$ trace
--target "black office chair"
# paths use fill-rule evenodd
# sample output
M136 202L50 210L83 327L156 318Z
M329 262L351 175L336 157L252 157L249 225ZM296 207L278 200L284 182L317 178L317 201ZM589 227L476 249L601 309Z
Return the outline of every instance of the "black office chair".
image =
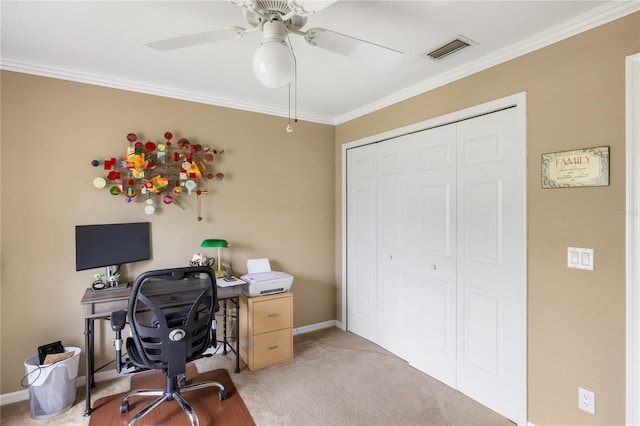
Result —
M132 425L166 400L175 400L189 417L192 425L198 425L198 419L192 408L181 396L183 392L211 387L219 387L218 399L223 400L227 397L224 387L218 382L208 382L186 385L185 375L187 363L202 356L211 343L211 325L217 307L215 274L209 267L185 267L145 272L136 278L129 301L128 314L132 337L127 338L126 347L131 363L140 369L162 369L165 374L165 389L147 389L133 391L124 397L119 410L123 413L129 411L129 399L134 396L160 396L132 418L128 424ZM122 311L111 316L123 318Z

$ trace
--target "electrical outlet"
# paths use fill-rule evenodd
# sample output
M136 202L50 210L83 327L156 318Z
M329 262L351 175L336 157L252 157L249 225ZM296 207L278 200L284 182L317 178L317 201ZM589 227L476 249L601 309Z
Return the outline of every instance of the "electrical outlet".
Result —
M595 393L591 391L579 387L579 398L578 405L580 409L595 415Z

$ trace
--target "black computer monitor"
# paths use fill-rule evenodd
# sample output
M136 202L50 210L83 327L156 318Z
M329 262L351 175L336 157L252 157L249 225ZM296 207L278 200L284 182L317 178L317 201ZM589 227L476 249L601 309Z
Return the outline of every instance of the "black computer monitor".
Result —
M122 264L146 260L150 259L151 255L150 238L150 222L140 222L138 223L123 223L88 225L76 225L75 230L76 252L76 271L105 267L109 269Z

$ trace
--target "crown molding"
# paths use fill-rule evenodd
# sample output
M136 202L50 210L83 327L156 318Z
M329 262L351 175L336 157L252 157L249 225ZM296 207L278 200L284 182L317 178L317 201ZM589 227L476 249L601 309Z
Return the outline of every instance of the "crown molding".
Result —
M169 88L150 85L142 82L119 80L103 76L80 73L69 70L30 64L12 60L0 59L0 69L81 83L164 97L169 98L241 110L288 118L290 113L287 108L273 108L262 105L240 102L229 98L206 96L186 91L173 90ZM332 118L297 112L298 120L334 125Z
M629 1L619 1L601 6L554 27L518 42L491 54L431 78L394 94L335 118L335 125L341 124L437 88L542 48L636 12L640 10L640 2L636 0Z

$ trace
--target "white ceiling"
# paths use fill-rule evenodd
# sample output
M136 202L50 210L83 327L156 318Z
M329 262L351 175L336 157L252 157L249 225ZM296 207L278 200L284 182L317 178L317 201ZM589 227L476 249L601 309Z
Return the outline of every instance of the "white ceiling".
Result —
M391 71L379 70L331 52L310 46L300 36L290 35L298 65L297 100L297 118L323 123L337 124L391 104L639 10L638 1L356 1L340 0L309 18L305 28L321 27L404 52L404 59ZM283 116L289 113L289 88L271 89L262 86L253 76L251 62L253 53L260 43L262 34L254 32L243 37L164 52L143 45L151 41L232 26L250 27L244 19L241 8L226 1L13 1L1 0L1 69L47 76ZM438 62L419 56L461 35L479 43Z

